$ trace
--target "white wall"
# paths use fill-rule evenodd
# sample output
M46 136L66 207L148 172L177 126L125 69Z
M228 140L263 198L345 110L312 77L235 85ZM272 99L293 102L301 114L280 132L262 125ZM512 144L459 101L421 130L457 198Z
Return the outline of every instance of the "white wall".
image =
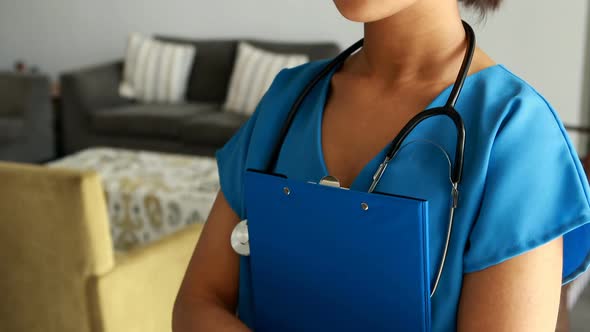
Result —
M38 65L41 69L52 74L121 57L124 51L126 34L131 31L176 35L190 37L234 37L238 36L296 40L336 40L344 46L361 37L362 27L342 19L329 0L170 0L164 1L144 0L0 0L0 68L10 68L17 57ZM525 78L541 91L558 110L565 122L576 123L581 119L586 32L587 0L556 1L552 0L505 0L505 5L500 12L490 16L486 23L476 26L480 43L494 58Z
M335 10L331 1L297 0L169 0L165 1L141 0L0 0L0 67L10 67L16 57L24 58L28 62L39 64L41 68L53 74L57 72L118 57L123 54L127 33L133 31L193 37L224 37L251 36L274 39L305 40L337 40L345 44L361 35L361 25L348 23Z

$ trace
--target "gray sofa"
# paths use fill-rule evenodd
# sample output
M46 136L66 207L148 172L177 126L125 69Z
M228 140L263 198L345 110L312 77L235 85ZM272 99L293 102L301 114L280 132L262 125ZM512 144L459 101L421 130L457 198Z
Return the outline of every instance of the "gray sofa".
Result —
M2 72L0 76L0 160L37 163L52 159L55 154L53 110L51 102L49 79L45 76Z
M182 105L156 104L142 104L120 97L118 93L118 87L122 77L123 62L119 61L68 73L61 76L62 101L61 117L63 150L67 154L91 146L108 146L191 154L210 155L225 143L247 119L246 115L222 111L222 105L225 99L236 54L238 40L192 40L163 37L159 39L182 43L192 43L198 48L189 80L186 97L187 103ZM246 40L258 48L281 53L307 54L311 60L333 57L339 52L339 47L333 43L293 43Z

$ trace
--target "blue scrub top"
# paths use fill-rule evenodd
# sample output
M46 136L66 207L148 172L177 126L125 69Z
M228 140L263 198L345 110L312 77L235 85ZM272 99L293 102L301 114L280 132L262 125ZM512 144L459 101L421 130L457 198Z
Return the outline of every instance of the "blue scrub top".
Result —
M466 130L466 141L463 180L460 186L460 197L446 265L437 293L432 300L432 331L456 331L456 317L464 274L485 269L539 246L560 236L564 236L563 283L569 282L586 270L590 262L590 222L589 187L582 166L557 114L544 98L530 86L501 65L496 65L468 76L456 106L463 119ZM425 199L429 201L430 272L434 278L445 240L450 201L449 165L446 157L433 142L445 149L453 161L455 148L456 129L447 117L434 117L420 124L405 140L410 143L400 151L383 176L376 191ZM233 210L243 219L247 218L243 194L243 181L246 168L264 169L291 106L302 89L328 62L324 60L281 71L259 104L254 114L224 146L216 152L222 191ZM306 99L295 119L280 153L276 171L293 179L316 182L327 174L321 146L321 121L334 69L320 82ZM248 259L242 257L240 265L239 316L247 325L252 326L252 319ZM373 174L386 154L386 147L366 165L350 187L354 190L367 191ZM451 86L433 100L429 107L443 106L450 92Z

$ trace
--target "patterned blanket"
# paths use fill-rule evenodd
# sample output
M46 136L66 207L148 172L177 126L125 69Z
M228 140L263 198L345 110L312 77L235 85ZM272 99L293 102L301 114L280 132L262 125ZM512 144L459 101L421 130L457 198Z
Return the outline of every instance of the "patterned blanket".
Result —
M209 213L219 187L219 183L216 163L214 158L194 156L189 156L108 148L91 148L50 163L48 167L57 167L95 171L101 176L109 213L115 250L126 250L153 241L178 230L189 224L204 222Z

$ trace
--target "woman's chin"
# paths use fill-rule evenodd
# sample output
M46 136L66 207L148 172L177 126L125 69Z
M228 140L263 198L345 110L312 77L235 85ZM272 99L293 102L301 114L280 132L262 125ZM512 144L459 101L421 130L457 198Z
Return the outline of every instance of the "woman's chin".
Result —
M417 0L333 0L334 3L342 16L351 21L362 23L367 23L381 20L388 17L392 16L411 5L411 4Z

